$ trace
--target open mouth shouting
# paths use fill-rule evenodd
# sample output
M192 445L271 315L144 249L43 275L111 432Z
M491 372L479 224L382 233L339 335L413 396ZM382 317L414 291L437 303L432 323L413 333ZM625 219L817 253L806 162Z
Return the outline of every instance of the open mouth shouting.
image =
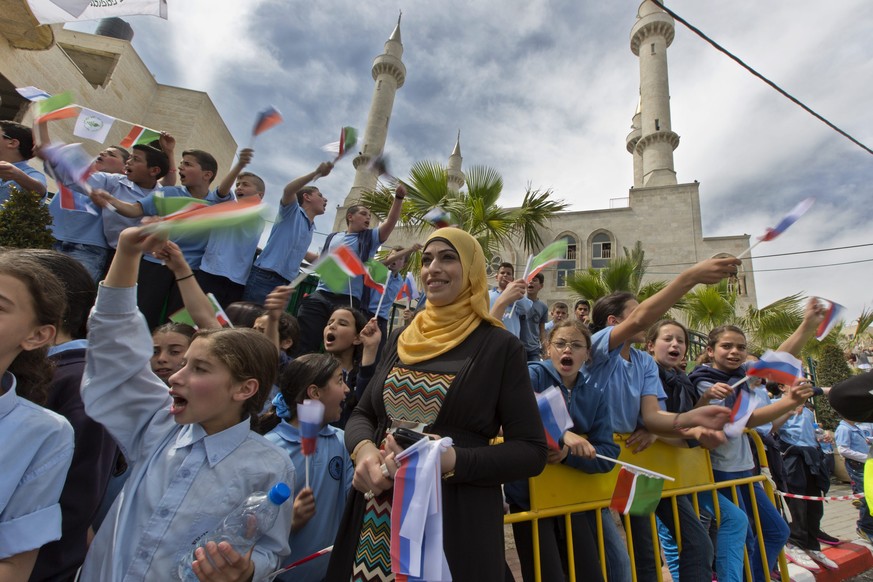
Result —
M182 413L186 408L188 404L188 400L176 393L175 391L171 390L170 395L173 399L170 409L170 415L178 415Z

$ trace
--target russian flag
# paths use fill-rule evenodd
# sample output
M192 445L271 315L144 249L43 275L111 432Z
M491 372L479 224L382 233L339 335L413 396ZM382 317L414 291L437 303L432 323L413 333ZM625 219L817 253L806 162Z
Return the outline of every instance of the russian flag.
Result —
M751 364L746 371L746 375L763 378L769 381L778 383L790 386L794 384L797 379L803 377L801 362L790 354L786 352L767 350L758 361Z
M79 212L85 212L96 216L100 215L97 211L89 202L88 198L71 190L62 184L58 183L59 191L57 195L60 196L60 205L64 210Z
M834 302L819 298L821 301L826 302L828 306L828 310L826 314L825 319L821 322L816 331L816 339L822 341L843 317L846 311L845 307Z
M301 449L304 456L308 456L314 454L316 450L318 434L320 432L324 414L324 404L318 400L305 399L304 402L297 405L297 414L301 439Z
M564 432L572 428L573 423L568 411L563 395L557 387L553 386L541 392L536 394L537 405L543 422L548 446L554 450L560 450L559 443Z
M397 295L396 300L400 301L403 297L407 297L410 301L418 298L419 294L415 280L411 273L407 273L404 283Z
M736 388L735 399L730 417L730 422L724 426L725 435L729 438L735 438L741 435L752 413L756 407L757 401L745 381Z
M424 220L432 224L437 228L442 228L450 226L450 215L443 208L436 206L422 217Z
M259 112L255 122L252 134L256 136L281 123L284 120L281 114L274 106L270 106Z
M768 228L765 234L758 239L761 241L770 241L774 239L790 227L795 222L807 212L814 202L814 198L810 197L802 201L798 204L773 228Z

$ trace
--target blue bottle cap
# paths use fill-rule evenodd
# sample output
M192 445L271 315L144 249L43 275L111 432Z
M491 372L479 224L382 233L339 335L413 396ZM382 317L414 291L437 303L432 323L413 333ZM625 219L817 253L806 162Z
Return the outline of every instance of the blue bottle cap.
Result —
M280 505L286 501L291 497L291 491L289 486L283 482L280 482L273 486L269 492L268 497L273 504Z

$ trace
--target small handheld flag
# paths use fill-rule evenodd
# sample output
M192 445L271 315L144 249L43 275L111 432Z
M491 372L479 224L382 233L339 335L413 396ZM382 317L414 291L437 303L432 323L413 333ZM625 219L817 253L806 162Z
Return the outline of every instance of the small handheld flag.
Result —
M135 145L146 145L160 138L160 133L154 130L138 125L134 125L134 126L125 138L120 142L120 146L128 149Z
M407 273L404 283L397 295L396 300L398 301L405 297L410 301L418 298L419 294L415 280L411 273Z
M104 143L115 120L115 118L87 108L82 107L76 122L73 132L74 135L101 143Z
M364 275L368 272L360 259L350 248L344 245L340 245L330 250L324 257L312 264L312 269L319 274L322 281L335 293L344 293L351 279L355 277Z
M24 87L16 88L16 90L21 96L30 101L40 101L52 97L49 93L43 90L33 86L28 86Z
M368 287L380 293L384 293L385 287L385 283L388 279L390 274L389 269L385 265L378 261L374 260L366 261L367 272L364 276L364 284Z
M384 176L391 181L397 181L396 177L392 175L389 169L389 159L387 154L382 153L371 160L367 167L372 172L378 177Z
M786 352L767 350L760 358L757 362L752 362L746 371L746 375L763 378L769 381L778 383L790 386L794 384L797 379L803 377L801 362L790 354Z
M358 132L356 128L349 126L341 128L340 141L329 143L322 147L323 151L336 154L334 162L336 162L354 148L357 142Z
M564 433L572 427L573 423L568 411L566 403L560 389L554 386L535 394L538 408L543 421L548 447L554 450L560 450L560 442Z
M204 206L209 206L209 203L204 200L191 197L181 196L174 196L168 197L164 196L163 191L155 192L153 199L159 216L166 217L191 211Z
M784 217L780 221L774 228L768 228L765 234L758 239L761 241L769 241L774 239L786 230L808 211L814 203L815 199L811 197L800 202Z
M827 312L824 320L821 322L816 331L816 339L822 341L839 322L843 318L846 311L846 307L831 301L820 298L818 299L827 304Z
M451 225L449 213L437 205L423 216L423 220L432 224L437 228L449 227Z
M88 198L71 190L62 184L58 182L58 194L61 208L71 211L80 212L85 212L99 217L99 213L90 202Z
M255 198L250 201L246 200L234 202L226 202L209 206L196 207L186 212L177 212L164 217L161 221L149 224L147 228L154 232L169 232L174 235L207 233L217 229L230 228L247 224L262 218L267 206L261 204L259 199Z
M324 404L318 400L307 399L297 405L297 416L299 424L299 429L301 441L301 451L305 459L305 486L309 488L309 458L316 453L318 434L321 429L325 411Z
M724 427L725 435L729 438L736 438L742 434L751 415L757 405L757 401L745 381L735 388L735 399L732 408L729 422Z
M74 99L71 92L65 92L37 101L36 102L36 122L40 123L54 120L58 120L73 117L77 115L79 110L78 106L74 104Z
M531 260L525 278L528 283L540 272L545 268L549 266L557 263L565 258L568 250L568 243L566 239L562 239L552 243L545 248Z
M623 514L638 516L651 514L659 503L663 489L664 480L643 472L639 472L625 467L621 467L611 502L610 507Z
M93 158L85 151L81 144L51 144L43 148L43 154L49 163L51 172L59 183L74 184L81 186L85 192L90 194L91 189L86 181L93 171Z
M221 327L233 328L234 326L218 301L214 294L210 292L206 294L211 304L214 311L215 317ZM188 309L184 307L169 316L170 321L177 323L181 323L186 324L196 329L198 329Z
M252 135L254 137L283 122L283 118L280 112L273 106L270 106L259 112L253 128Z

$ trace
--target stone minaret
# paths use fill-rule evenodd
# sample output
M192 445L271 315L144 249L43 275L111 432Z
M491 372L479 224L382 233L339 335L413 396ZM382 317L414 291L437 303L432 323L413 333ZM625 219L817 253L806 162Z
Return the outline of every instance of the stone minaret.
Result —
M355 203L363 192L375 190L377 178L367 167L370 161L384 150L389 124L396 92L405 83L406 69L401 59L403 51L400 27L400 17L398 23L384 46L384 52L375 58L372 68L372 75L375 82L374 91L360 153L353 160L356 173L352 187L342 206L338 206L334 229L340 231L345 229L345 215L347 208Z
M628 137L628 149L631 149L632 136L639 130L638 138L631 153L641 157L641 170L637 171L635 158L635 187L652 187L677 183L672 153L679 144L679 136L671 130L667 57L666 50L674 39L675 31L673 18L649 0L644 0L639 7L636 21L631 32L631 50L640 60L640 94L639 121L635 117L634 130Z
M448 187L450 191L456 193L464 186L465 180L465 176L462 170L462 158L460 148L460 129L459 131L455 146L448 160L447 173L447 177Z

